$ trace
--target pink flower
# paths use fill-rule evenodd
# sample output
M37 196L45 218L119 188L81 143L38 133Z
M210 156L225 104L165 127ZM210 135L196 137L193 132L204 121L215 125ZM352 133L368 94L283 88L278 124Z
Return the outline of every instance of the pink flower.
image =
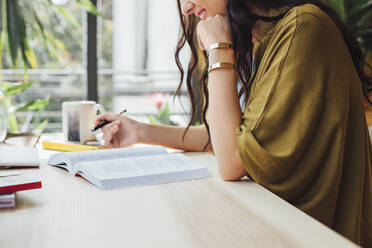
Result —
M167 101L168 101L169 97L169 94L161 93L162 92L157 92L155 93L150 95L151 98L156 105L157 109L160 110L163 104Z

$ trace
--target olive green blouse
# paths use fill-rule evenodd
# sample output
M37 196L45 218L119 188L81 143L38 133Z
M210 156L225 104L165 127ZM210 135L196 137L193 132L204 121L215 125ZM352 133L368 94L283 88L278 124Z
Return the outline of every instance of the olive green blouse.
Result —
M292 9L276 24L270 26L255 46L254 53L256 68L241 123L236 132L239 153L249 176L269 190L351 240L366 247L372 247L372 185L371 144L365 118L362 93L362 85L354 66L349 51L339 30L332 20L324 12L314 5L306 4Z

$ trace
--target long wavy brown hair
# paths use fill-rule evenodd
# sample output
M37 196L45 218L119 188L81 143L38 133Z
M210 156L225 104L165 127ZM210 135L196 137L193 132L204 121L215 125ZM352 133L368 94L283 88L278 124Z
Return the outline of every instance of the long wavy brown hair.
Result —
M226 6L229 20L231 25L234 51L235 51L237 74L242 86L238 97L248 96L249 83L251 78L252 58L252 50L253 46L252 39L252 29L257 21L271 22L273 23L277 22L286 15L289 10L294 7L309 3L314 4L322 10L330 17L340 30L351 55L356 70L362 83L363 93L368 102L372 105L369 95L372 91L372 78L367 75L365 69L367 66L372 71L371 67L365 62L365 55L362 51L359 43L333 9L322 0L228 0ZM178 8L182 30L182 34L177 44L175 55L175 59L180 72L180 83L176 91L175 95L179 95L184 81L185 73L179 58L180 52L187 43L191 50L191 57L186 74L186 83L191 103L191 117L183 138L196 118L195 114L196 112L195 95L199 92L195 92L192 82L193 75L195 74L199 61L195 40L197 22L193 16L183 16L181 9L181 2L178 0ZM208 75L207 70L208 62L208 58L204 52L204 58L206 65L199 80L199 86L203 97L202 116L202 120L208 132L209 138L208 142L205 146L204 151L210 142L210 135L209 126L206 119L206 113L209 105L208 88ZM253 6L267 12L271 10L285 9L281 15L272 17L255 15L249 8Z

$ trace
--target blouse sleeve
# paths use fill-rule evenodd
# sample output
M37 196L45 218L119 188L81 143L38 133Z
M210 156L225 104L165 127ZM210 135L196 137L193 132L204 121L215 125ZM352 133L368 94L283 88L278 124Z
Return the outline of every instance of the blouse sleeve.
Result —
M331 126L340 123L338 115L328 117L330 129L322 131L317 129L325 107L325 102L333 101L333 97L328 95L328 88L335 87L336 92L340 87L330 80L333 76L332 66L338 66L340 57L344 58L345 54L340 55L340 51L346 50L343 43L340 33L334 28L330 22L324 23L315 16L306 13L297 15L276 29L261 59L256 78L243 115L241 124L236 131L239 153L247 172L256 182L266 185L277 185L286 180L299 165L303 166L303 173L313 173L313 169L306 170L307 165L303 158L309 155L309 149L318 145L323 149L327 147L326 141L332 138ZM313 136L315 132L323 132L325 144L314 144ZM312 153L314 157L313 163L320 162L323 155L321 149L315 149ZM346 111L347 103L342 110Z

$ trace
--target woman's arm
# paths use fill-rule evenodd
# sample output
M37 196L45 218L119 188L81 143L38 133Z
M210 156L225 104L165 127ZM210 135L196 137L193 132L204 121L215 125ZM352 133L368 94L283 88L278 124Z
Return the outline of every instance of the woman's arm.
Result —
M194 126L190 127L184 139L183 138L184 133L186 129L185 127L180 127L159 125L145 124L141 124L141 128L140 126L138 134L139 132L138 142L147 144L156 145L160 145L165 146L170 148L179 149L187 151L203 151L204 148L208 141L208 134L206 128L203 126ZM205 151L212 151L212 147L209 143Z
M221 177L225 180L237 180L246 175L246 172L241 161L237 146L235 131L241 121L241 111L236 83L237 79L234 69L221 69L210 72L208 83L209 95L209 101L208 118L210 127L211 139L214 152L217 158ZM231 49L212 50L209 57L210 65L219 62L227 62L234 63L234 51Z
M108 113L101 116L96 120L95 125L97 125L105 120L111 122L101 129L104 134L105 146L111 148L126 147L137 143L141 143L164 146L166 147L188 151L203 151L204 148L208 141L208 134L206 128L203 126L190 127L183 140L183 136L186 129L185 127L181 127L147 124L138 122L132 119L122 115L112 114ZM206 151L212 151L212 147L210 144L206 147Z
M233 69L218 69L211 72L208 79L209 100L208 119L210 127L211 139L214 152L217 158L221 177L225 180L237 180L246 175L238 150L235 132L241 121L241 109L239 104L239 100L236 82L237 82L236 74ZM199 43L201 49L207 49L213 44L219 42L225 42L232 43L230 24L227 17L217 15L199 23L197 32ZM235 58L233 49L215 49L209 52L209 66L219 62L230 63L235 64Z

